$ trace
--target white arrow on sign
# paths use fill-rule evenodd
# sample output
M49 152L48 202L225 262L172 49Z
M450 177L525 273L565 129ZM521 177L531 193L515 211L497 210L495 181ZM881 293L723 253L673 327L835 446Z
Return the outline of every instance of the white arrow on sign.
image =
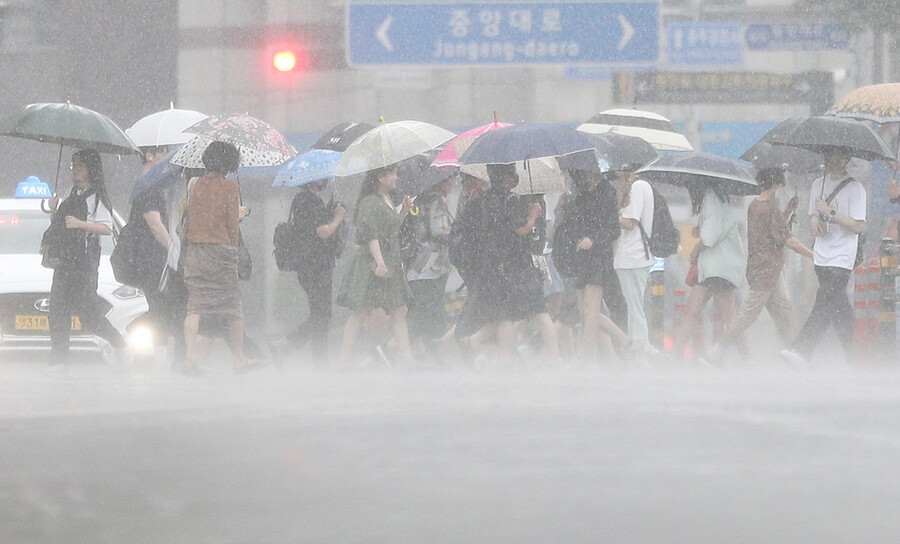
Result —
M388 31L391 24L392 24L393 18L391 15L388 15L383 22L379 27L376 33L376 36L379 41L389 52L393 52L394 50L393 46L388 36Z
M618 45L618 50L623 50L628 43L632 38L634 36L635 32L634 28L625 17L624 15L620 14L618 16L618 20L622 28L623 34Z

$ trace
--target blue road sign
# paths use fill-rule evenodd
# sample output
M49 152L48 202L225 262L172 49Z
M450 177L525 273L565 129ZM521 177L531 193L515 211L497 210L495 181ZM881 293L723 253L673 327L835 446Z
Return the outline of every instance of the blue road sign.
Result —
M743 45L742 40L742 24L734 22L685 22L668 24L668 59L670 65L741 65Z
M849 33L844 24L835 23L795 22L787 23L751 24L747 26L745 37L748 48L754 50L834 50L845 49L849 42Z
M351 65L512 65L535 64L625 64L656 63L659 56L659 2L545 3L491 3L431 4L350 4L348 8L347 41L348 60Z

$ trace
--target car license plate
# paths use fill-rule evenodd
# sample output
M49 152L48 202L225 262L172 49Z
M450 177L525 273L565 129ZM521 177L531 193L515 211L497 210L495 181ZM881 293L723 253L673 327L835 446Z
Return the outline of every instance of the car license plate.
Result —
M15 330L49 330L49 321L48 316L38 315L39 316L21 315L15 315ZM78 316L72 316L71 326L71 330L81 330L81 324Z

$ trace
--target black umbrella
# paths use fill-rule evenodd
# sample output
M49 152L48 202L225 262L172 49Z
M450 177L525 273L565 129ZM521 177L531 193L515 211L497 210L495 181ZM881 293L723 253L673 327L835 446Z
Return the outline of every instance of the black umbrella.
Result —
M760 140L740 156L741 159L752 163L756 169L775 167L800 174L816 173L821 171L823 167L822 155L800 148L774 144Z
M639 137L629 136L612 132L600 134L588 134L588 138L594 146L598 156L604 158L612 171L625 170L635 170L652 162L658 158L659 154L655 148L645 140Z
M319 138L310 148L344 152L347 147L364 134L375 127L367 123L343 122L333 127Z
M822 154L830 150L838 148L845 150L851 156L866 160L896 160L893 154L883 140L866 125L861 122L849 119L825 116L816 116L805 119L786 134L779 134L769 139L770 143L800 148Z
M580 151L592 150L593 146L584 134L564 125L524 123L494 130L479 136L465 152L460 159L460 164L510 164L520 161L545 157L557 157Z
M754 168L750 163L701 152L685 152L662 156L652 163L636 172L643 178L652 182L659 182L684 187L692 181L700 180L721 185L728 194L739 196L759 194L759 188L755 179L756 173Z

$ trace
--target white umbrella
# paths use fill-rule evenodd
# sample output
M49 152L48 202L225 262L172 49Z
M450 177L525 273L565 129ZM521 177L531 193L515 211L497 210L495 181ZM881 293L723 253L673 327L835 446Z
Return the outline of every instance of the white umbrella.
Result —
M213 140L202 136L192 136L191 140L177 151L170 161L171 164L188 168L204 168L202 157L204 151ZM240 153L240 167L267 167L281 165L291 158L291 157L280 152L271 150L262 151L250 147L238 146Z
M515 162L516 170L519 177L519 184L511 191L519 195L542 194L557 192L563 192L567 191L566 177L559 167L555 158L551 157L532 159L527 160L527 169L524 161ZM488 180L486 164L475 163L460 166L460 172L471 175L479 179Z
M372 129L351 144L343 154L338 164L334 176L345 177L388 166L435 149L453 138L455 134L440 127L427 123L408 120L382 124Z
M582 132L600 134L610 132L642 138L658 150L675 151L693 151L693 147L687 139L674 125L668 118L652 112L633 109L611 109L598 114L576 129Z
M190 110L177 109L170 103L170 108L144 117L136 122L125 132L138 147L149 147L179 145L186 143L193 136L182 131L209 116L202 113Z

